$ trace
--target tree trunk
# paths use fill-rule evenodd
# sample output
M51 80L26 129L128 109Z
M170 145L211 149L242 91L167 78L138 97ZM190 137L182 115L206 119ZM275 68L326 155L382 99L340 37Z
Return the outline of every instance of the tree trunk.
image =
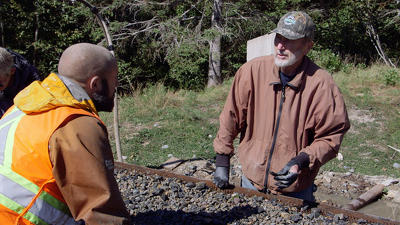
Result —
M367 24L367 32L377 52L386 65L396 68L396 67L392 61L386 55L381 45L380 38L372 24Z
M221 10L222 0L214 0L213 9L212 19L211 24L212 22L212 27L218 31L218 33L215 37L214 39L209 42L210 47L209 60L208 83L208 87L216 86L217 85L221 83L221 32L221 17L222 19Z

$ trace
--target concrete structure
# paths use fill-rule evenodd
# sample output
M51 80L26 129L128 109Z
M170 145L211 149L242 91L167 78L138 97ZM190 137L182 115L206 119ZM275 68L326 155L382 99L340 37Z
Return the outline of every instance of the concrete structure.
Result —
M271 33L273 34L267 34L247 41L247 61L249 61L254 58L261 56L263 56L273 54L275 33Z

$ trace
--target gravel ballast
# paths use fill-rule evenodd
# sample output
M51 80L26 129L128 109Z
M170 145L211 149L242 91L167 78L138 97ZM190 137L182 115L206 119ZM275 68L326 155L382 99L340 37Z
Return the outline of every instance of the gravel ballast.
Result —
M133 170L121 169L115 169L115 175L126 206L132 218L133 224L144 224L148 225L157 224L187 224L191 225L208 224L230 224L234 225L245 224L327 224L371 224L366 221L361 219L355 222L349 222L348 218L342 214L323 215L320 209L316 208L300 207L291 207L283 204L276 200L270 200L257 196L249 197L242 194L235 193L229 194L211 189L203 182L196 183L188 182L175 178L167 178L157 175L153 175L143 174Z

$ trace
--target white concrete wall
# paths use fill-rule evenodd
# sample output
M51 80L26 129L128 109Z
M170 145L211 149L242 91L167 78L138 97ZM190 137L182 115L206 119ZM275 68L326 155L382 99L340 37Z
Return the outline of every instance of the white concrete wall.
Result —
M247 41L247 61L249 61L254 58L261 56L263 56L273 54L275 33L271 33L273 34L267 34Z

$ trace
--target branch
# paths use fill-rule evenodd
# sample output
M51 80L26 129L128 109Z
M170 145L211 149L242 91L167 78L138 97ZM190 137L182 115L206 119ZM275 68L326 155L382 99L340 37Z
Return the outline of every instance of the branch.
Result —
M203 10L201 18L198 24L195 28L196 33L197 32L200 32L202 24L202 22L204 18L206 7L203 7Z
M133 31L130 29L126 29L128 32L121 33L113 35L114 40L123 40L127 38L132 37L135 39L138 34L143 33L152 29L156 27L160 26L160 24L155 24L153 25L152 25L143 29L135 31Z
M117 40L122 40L126 39L131 38L135 39L139 34L150 32L156 28L162 26L163 21L159 21L157 16L147 20L141 21L136 21L137 14L141 11L141 7L142 7L146 4L160 5L165 6L172 4L171 2L167 1L159 3L154 2L142 1L133 1L135 2L126 4L126 7L122 7L118 10L124 10L129 8L129 13L133 13L133 22L127 23L115 34L112 36ZM203 2L199 0L196 3L191 5L189 9L186 10L182 13L167 21L189 21L194 20L198 18L197 16L186 17L191 11L196 10L197 12L201 12L203 18L204 12L199 11L197 5ZM200 27L201 25L202 17L200 20ZM175 43L179 45L179 41Z
M398 149L389 145L387 145L388 147L400 153L400 149Z
M367 32L370 37L372 42L381 58L384 60L385 64L386 64L395 68L397 68L396 67L390 59L391 58L388 58L384 52L384 51L381 46L379 36L375 30L372 24L368 24L366 25L367 29Z
M108 30L108 28L103 18L99 13L98 9L85 0L77 0L82 3L89 8L90 8L91 12L95 15L98 20L99 24L101 27L104 33L106 40L107 40L108 48L112 55L114 55L112 40ZM114 99L114 107L113 111L114 117L114 130L116 146L118 161L123 162L122 155L120 144L119 126L118 111L118 99L117 94L115 94ZM74 4L75 0L69 0Z

